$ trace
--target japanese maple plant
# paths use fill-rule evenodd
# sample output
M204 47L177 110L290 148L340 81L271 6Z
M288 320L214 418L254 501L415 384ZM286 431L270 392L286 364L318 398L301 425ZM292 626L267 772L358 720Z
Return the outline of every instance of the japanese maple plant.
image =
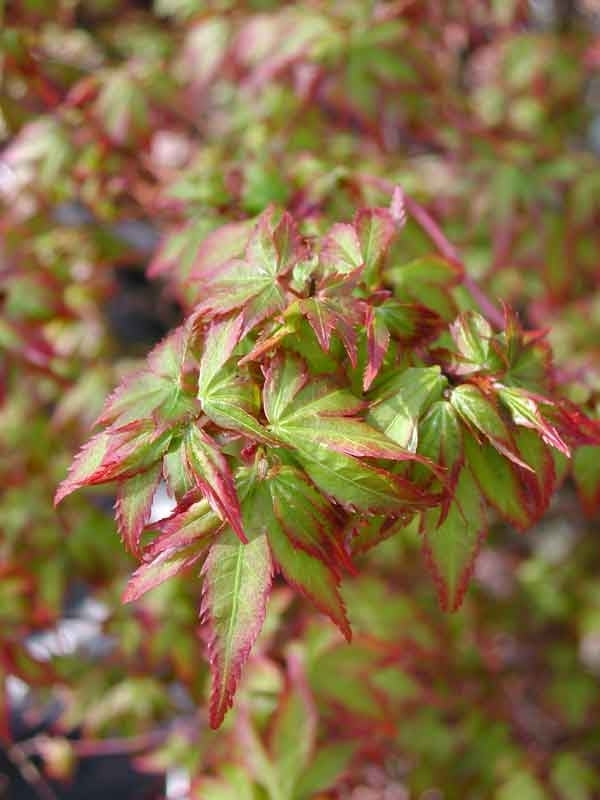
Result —
M208 235L199 249L187 285L192 313L149 354L146 367L128 376L109 397L97 422L99 430L81 450L56 495L56 503L79 487L117 481L116 519L123 542L140 562L127 587L124 599L131 601L176 574L191 569L190 580L202 580L201 614L212 673L210 723L217 728L232 703L241 672L262 627L271 588L279 576L331 619L349 641L352 634L339 588L343 574L354 574L356 557L418 520L424 560L433 577L442 608L453 611L461 605L487 525L489 507L520 530L530 527L545 512L573 445L600 443L599 427L554 391L551 352L542 332L523 330L515 313L505 306L503 317L464 275L460 261L452 252L406 261L402 254L402 227L411 206L419 222L425 212L396 189L389 208L360 208L351 222L337 222L320 236L310 235L288 212L270 206L256 218L226 224ZM169 517L148 525L154 496L163 480L176 507Z

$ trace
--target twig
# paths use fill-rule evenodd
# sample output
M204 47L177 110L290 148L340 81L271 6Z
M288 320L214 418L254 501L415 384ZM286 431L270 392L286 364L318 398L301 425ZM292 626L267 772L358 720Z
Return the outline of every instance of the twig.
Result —
M475 301L490 323L501 329L504 327L504 318L502 313L487 296L475 280L468 274L463 261L458 251L447 238L440 227L426 209L389 180L375 176L365 175L360 175L359 180L372 185L384 192L392 195L394 201L398 206L400 197L406 211L417 223L433 243L441 255L461 268L463 272L463 283L473 297Z

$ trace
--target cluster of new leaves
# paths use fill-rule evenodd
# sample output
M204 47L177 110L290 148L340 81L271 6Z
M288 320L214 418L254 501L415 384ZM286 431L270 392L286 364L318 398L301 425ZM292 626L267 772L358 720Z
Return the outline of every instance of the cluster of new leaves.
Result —
M419 515L425 556L436 582L442 607L453 610L460 605L485 528L487 504L520 529L530 526L545 510L556 484L560 456L570 456L570 445L600 441L598 429L571 406L551 397L549 350L538 334L525 333L508 310L504 330L495 333L483 317L471 310L459 312L453 289L461 282L461 269L438 256L398 265L395 254L396 216L384 208L360 210L351 224L334 224L319 241L302 236L290 214L269 208L252 223L228 224L207 237L189 279L195 308L187 320L151 352L146 368L128 378L108 399L98 421L102 429L84 446L56 495L57 502L80 486L118 481L116 515L123 542L141 559L125 593L129 601L192 565L202 574L202 617L208 628L208 653L213 675L210 719L218 727L232 701L243 665L260 631L274 575L278 573L333 620L348 640L351 634L339 588L342 572L355 570L352 559ZM148 527L153 498L162 479L177 506L171 516Z

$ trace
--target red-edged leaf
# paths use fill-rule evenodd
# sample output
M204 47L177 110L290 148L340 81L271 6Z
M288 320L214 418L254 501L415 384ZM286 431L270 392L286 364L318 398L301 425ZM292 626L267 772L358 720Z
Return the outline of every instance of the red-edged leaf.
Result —
M231 356L240 339L242 330L242 316L235 315L227 318L215 320L210 324L204 341L199 371L198 384L200 396L207 392L211 382Z
M320 263L333 273L346 275L363 266L364 260L360 241L353 225L341 223L334 224L324 238L320 256Z
M465 311L459 315L450 327L450 331L460 355L470 365L465 368L470 371L486 367L490 356L490 344L493 334L492 328L485 318L473 311Z
M54 497L54 506L58 505L65 497L77 489L92 482L97 474L109 450L111 438L109 433L104 431L94 436L82 447L69 469L67 477L59 486Z
M244 546L232 531L226 531L211 548L202 570L204 581L203 585L201 615L209 628L208 654L212 673L212 686L210 702L210 724L214 729L220 725L226 712L231 706L243 666L260 631L265 617L267 597L271 586L272 574L272 565L268 542L264 534L255 536Z
M385 301L374 309L376 315L386 326L394 339L407 347L426 344L438 336L445 324L443 318L430 308L418 303L404 303L391 299Z
M146 471L132 477L121 483L118 489L115 508L117 524L120 535L126 547L134 554L138 553L141 533L150 515L153 498L161 477L161 464L158 463Z
M395 372L373 393L367 420L390 439L402 447L413 452L417 451L419 422L433 403L441 399L442 393L447 385L447 379L442 375L439 366L417 367Z
M339 578L329 566L305 551L294 547L280 526L271 522L267 529L268 540L274 560L287 582L314 603L317 608L332 619L349 642L351 638L351 631L347 618L343 602L339 594Z
M576 449L573 460L573 476L579 497L585 512L589 516L596 514L600 506L600 447L587 445Z
M294 358L289 357L273 365L267 376L264 391L265 412L270 423L269 429L281 440L304 453L315 448L326 448L349 455L372 458L382 458L400 461L418 461L422 459L362 420L349 417L361 408L362 403L349 392L323 379L305 383L305 371L303 365Z
M178 543L166 548L161 549L156 556L149 561L141 564L131 577L123 595L123 602L133 602L150 590L193 566L205 555L212 537L196 538L190 543Z
M200 390L199 398L204 412L217 426L240 433L251 440L274 446L281 443L270 434L255 417L261 412L260 392L258 386L251 378L249 373L230 362L223 367L212 379L208 388Z
M130 423L120 428L99 433L83 446L70 468L67 478L58 487L55 497L55 506L71 492L85 485L94 485L109 482L116 479L126 478L148 469L161 458L168 447L172 435L168 432L156 434L152 422L145 420L135 423Z
M356 215L354 222L354 226L359 242L366 273L372 277L381 266L389 247L390 243L396 232L396 225L390 212L384 208L361 209Z
M282 466L271 470L266 483L270 492L273 512L279 524L294 546L326 562L334 561L351 568L342 543L336 535L338 531L338 516L333 508L321 493L317 491L300 470L289 466Z
M185 324L176 329L151 351L147 359L148 367L136 372L124 379L120 385L108 398L96 424L103 425L121 426L144 418L153 419L165 427L176 424L181 418L198 413L197 403L193 397L182 390L184 381L184 374L191 339L193 335L191 324Z
M419 426L418 439L418 449L419 453L445 469L444 480L444 485L446 489L446 496L442 506L442 520L447 512L456 488L457 482L464 463L464 447L462 426L456 412L450 403L444 399L433 404ZM421 464L415 464L412 469L412 476L419 485L431 488L433 477L431 471L425 469Z
M512 434L492 399L484 394L478 387L472 384L463 384L452 391L450 402L470 429L483 435L497 451L526 470L531 469L520 456L516 447Z
M423 548L426 561L435 581L441 607L445 610L454 611L460 607L474 568L474 564L482 541L486 533L486 521L483 503L478 487L468 468L462 468L454 497L446 515L441 517L439 509L433 509L424 513L422 518Z
M543 408L543 415L546 422L560 432L561 437L569 446L592 445L600 445L600 422L590 419L576 406L566 399L562 399L554 403L548 402Z
M227 461L214 440L203 430L192 424L185 433L184 450L186 463L190 473L208 501L218 514L229 523L242 542L248 542L243 527L239 501L233 479Z
M532 524L544 514L548 507L557 484L558 477L553 455L556 451L552 450L546 445L537 432L530 429L521 427L515 433L516 443L522 456L530 466L532 470L523 470L518 467L516 468L522 485L525 502L529 515Z
M144 562L152 562L165 551L176 552L184 549L191 545L208 546L218 531L223 525L220 517L212 509L207 500L203 499L182 510L178 508L169 518L159 521L156 526L161 532L144 548L143 557Z
M367 363L363 378L363 389L367 392L380 369L390 342L390 332L381 314L378 314L378 309L372 307L368 307L365 320L367 336Z
M340 300L329 298L320 292L317 296L301 300L297 307L303 315L305 315L315 334L320 345L324 352L329 352L332 334L337 333L341 340L352 364L355 368L357 361L357 334L355 329L360 319L360 313L359 302L351 298Z
M426 507L437 504L440 499L439 495L433 495L421 489L406 479L382 469L367 465L349 455L322 448L307 447L298 452L298 457L308 475L321 491L349 511L361 510L365 512L398 515L412 509Z
M510 412L515 425L527 427L537 431L546 443L560 451L568 458L570 457L570 450L568 446L562 439L558 431L544 419L540 410L538 399L535 395L519 388L497 385L498 396Z
M252 229L256 224L254 220L243 220L245 221L228 223L218 228L207 235L198 249L196 257L190 275L191 281L196 281L203 287L204 282L218 272L220 266L233 259L241 256L246 248Z
M196 309L198 314L219 315L238 309L243 313L242 336L275 312L285 309L285 292L280 281L291 269L303 253L292 219L286 212L276 227L272 228L273 210L268 208L260 217L250 237L243 259L233 259L221 264L211 272L204 271L204 296L197 304Z
M524 530L532 524L532 519L525 499L525 489L521 480L522 470L494 449L490 444L478 442L466 431L464 437L467 460L468 465L482 493L488 502L498 510L502 516L520 530Z

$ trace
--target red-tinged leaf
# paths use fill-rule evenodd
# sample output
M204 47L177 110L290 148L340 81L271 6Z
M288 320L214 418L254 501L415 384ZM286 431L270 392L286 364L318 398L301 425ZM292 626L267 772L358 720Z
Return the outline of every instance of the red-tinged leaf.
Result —
M493 335L492 328L485 318L476 312L468 310L460 314L450 327L450 331L459 353L466 360L483 367L488 360L490 349L490 341Z
M216 728L220 725L226 712L231 706L243 666L260 631L265 617L266 603L272 580L272 565L268 542L264 534L256 535L246 544L242 544L232 531L226 531L211 548L202 570L204 581L203 586L201 616L208 626L210 633L208 652L212 675L212 686L210 702L210 726Z
M418 442L419 421L433 403L441 399L442 393L447 385L447 379L442 375L439 366L410 368L395 373L379 386L372 396L372 401L367 418L371 424L400 446L416 453Z
M282 466L271 471L266 482L271 496L272 509L277 521L294 546L302 549L325 562L332 561L348 566L348 557L343 549L343 545L336 536L338 523L336 512L327 500L314 487L300 470L289 466Z
M311 479L324 494L334 500L349 511L359 510L368 513L398 515L408 510L436 505L440 499L439 495L433 495L419 488L406 479L378 468L366 465L352 456L326 449L307 446L298 452L298 458Z
M283 798L296 796L295 788L302 774L311 761L315 747L318 717L317 710L303 671L303 666L298 653L291 649L288 658L288 679L286 687L279 701L269 735L269 746Z
M477 386L470 384L463 384L452 391L450 402L470 429L483 435L497 451L526 470L531 469L520 456L516 447L512 434L492 399L484 394Z
M561 437L569 446L600 445L600 422L589 418L576 406L565 398L554 403L550 402L543 406L543 418L559 432Z
M358 323L358 307L353 307L354 301L350 299L341 301L334 299L330 299L320 294L314 297L303 299L298 305L300 312L305 315L315 334L320 345L324 352L329 352L332 334L337 333L344 346L353 367L357 365L357 336L355 327Z
M268 328L260 334L255 344L250 351L238 361L238 365L240 366L259 359L266 353L271 350L276 350L282 341L282 340L291 335L296 334L296 327L291 323L282 324L277 323L272 328Z
M131 577L123 595L123 602L133 602L140 598L143 594L193 566L205 555L211 540L206 541L199 539L187 544L178 544L166 549L162 549L152 560L141 564Z
M265 412L270 423L269 429L282 441L303 453L312 449L327 448L346 454L360 457L383 458L401 461L421 460L415 455L360 419L349 419L350 414L360 409L362 403L349 392L341 389L324 380L305 382L302 364L291 358L287 358L269 371L265 385ZM298 392L293 396L291 386Z
M130 422L152 417L167 424L175 424L182 418L199 412L197 405L193 397L182 391L186 361L193 333L191 324L185 324L175 330L152 350L147 359L148 367L136 372L124 379L120 385L108 398L96 424L103 425L122 426Z
M153 374L173 381L179 384L184 370L193 332L191 323L186 323L173 330L168 336L155 346L148 356L148 365Z
M141 370L124 379L121 383L107 399L102 411L95 424L104 426L115 424L123 425L143 417L149 418L162 404L168 401L176 390L176 386L172 382L160 378L145 370Z
M277 425L283 422L290 422L303 417L320 415L325 416L354 416L364 408L364 403L349 391L336 386L323 379L309 381L306 365L301 359L288 355L283 359L279 359L273 363L267 374L263 390L263 400L266 417L271 425Z
M542 440L538 433L528 428L519 428L515 433L516 443L522 456L531 468L531 472L516 467L522 485L525 502L532 524L542 517L548 508L557 483L558 477L553 454L559 455L556 450L549 448Z
M363 389L367 392L380 369L390 342L390 333L387 324L378 309L369 306L367 310L365 322L367 337L367 363L363 377Z
M438 336L445 324L441 316L427 306L417 303L403 303L391 298L375 308L375 315L384 322L394 340L399 342L406 347L426 344Z
M228 522L242 542L248 542L243 527L239 501L231 472L228 464L215 441L203 430L195 425L191 425L185 433L184 448L185 460L190 473L206 498L213 508L224 520Z
M479 443L466 431L464 437L467 463L482 493L488 502L497 509L504 518L520 530L524 530L531 525L533 521L528 508L521 479L522 470L499 453L489 443Z
M478 487L469 469L463 467L458 481L454 499L440 525L440 509L433 509L424 513L422 518L423 548L426 561L436 584L440 604L443 610L454 611L460 607L474 568L475 560L487 529L484 507Z
M384 208L361 209L356 215L354 221L354 226L359 242L366 273L373 277L381 265L396 231L396 225L390 212Z
M320 611L330 617L349 642L352 636L342 599L339 593L339 577L327 564L311 555L304 550L295 548L279 525L271 521L266 530L273 558L287 582L315 604Z
M166 519L156 523L156 527L160 530L160 534L153 539L143 550L143 560L150 563L165 551L174 552L184 549L191 545L207 546L223 526L220 516L213 511L207 500L203 499L182 510L177 509L174 514Z
M198 249L197 254L190 275L191 281L196 281L201 285L208 279L218 272L219 267L225 263L242 255L247 245L253 228L256 224L254 220L246 220L239 222L227 223L208 234Z
M333 225L329 232L324 238L320 256L320 262L329 272L346 275L363 266L364 260L360 241L354 226L349 224L338 223Z
M221 319L215 320L210 324L204 341L200 363L198 382L200 396L208 391L212 380L230 358L241 337L243 319L239 314Z
M163 458L163 475L170 495L175 498L182 498L196 486L194 478L190 475L185 462L184 447L183 441L180 441L178 445L170 450Z
M600 446L592 446L588 445L577 448L574 453L573 462L573 476L578 494L585 513L590 517L596 514L600 506Z
M118 529L122 540L127 548L134 554L138 554L141 533L149 518L154 495L161 477L161 464L159 462L148 470L123 481L118 488L115 508Z
M65 497L77 489L89 484L97 474L109 450L111 438L109 432L101 432L93 437L82 447L69 469L67 477L59 486L54 497L54 506L58 505Z
M200 400L204 413L217 425L227 430L232 430L245 436L251 440L274 446L280 444L256 419L261 409L260 391L247 372L239 369L233 364L228 363L211 379L209 387L200 391Z
M522 389L497 385L497 393L501 400L510 412L515 425L527 427L537 431L546 443L560 451L568 458L570 457L570 450L568 446L562 439L556 428L546 421L542 415L536 396Z
M442 505L442 519L448 508L448 504L454 494L457 482L464 463L464 453L463 430L458 415L450 403L444 399L433 404L419 426L418 441L418 452L422 455L445 469L444 482L447 493L447 498ZM412 476L418 484L430 488L432 483L432 475L430 470L425 470L421 464L415 464L412 471Z
M243 259L233 259L222 264L211 273L205 276L204 295L197 304L196 309L198 314L219 315L238 309L243 313L242 335L276 312L284 309L286 304L285 293L280 281L292 268L300 253L296 253L294 224L286 213L274 232L271 227L273 211L269 208L259 219L249 240Z

